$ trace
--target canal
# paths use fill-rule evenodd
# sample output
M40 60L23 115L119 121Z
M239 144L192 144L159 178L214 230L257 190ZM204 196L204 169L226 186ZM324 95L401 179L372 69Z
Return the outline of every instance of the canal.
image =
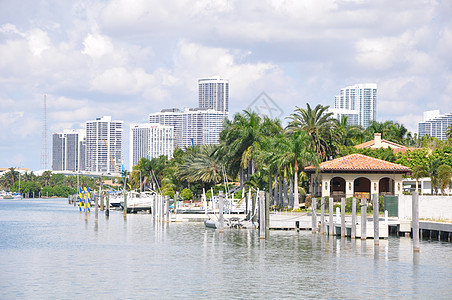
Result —
M66 199L0 200L0 299L26 298L67 299L92 298L125 299L216 299L347 298L415 298L452 299L452 243L422 240L419 255L412 254L412 239L393 237L380 241L380 246L374 247L372 239L365 241L323 236L306 231L271 231L268 240L260 240L258 231L246 230L227 230L222 234L199 223L176 223L166 224L154 223L150 214L129 214L125 220L121 212L112 211L108 219L101 211L96 225L93 212L87 221L77 208L68 205Z

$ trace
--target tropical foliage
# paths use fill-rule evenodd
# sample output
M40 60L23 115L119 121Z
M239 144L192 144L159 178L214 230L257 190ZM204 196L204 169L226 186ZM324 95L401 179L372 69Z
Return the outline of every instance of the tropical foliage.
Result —
M297 208L301 195L308 192L308 179L303 170L308 165L316 166L321 162L354 153L359 153L410 167L417 186L419 179L423 183L423 178L430 177L432 184L431 194L449 193L451 183L452 165L452 130L451 126L446 130L450 141L442 141L426 136L419 138L416 134L412 134L401 124L391 121L379 122L373 121L367 129L349 123L348 118L334 119L327 106L307 104L305 108L297 107L287 119L289 124L284 128L280 120L263 117L252 111L245 111L235 114L232 120L225 121L224 128L219 137L219 145L197 145L183 149L175 149L172 157L142 158L130 172L124 170L120 178L114 179L122 189L154 190L172 198L179 197L186 199L199 198L204 191L208 194L235 188L237 197L244 195L250 189L268 191L272 205ZM66 176L45 171L40 177L31 172L20 175L20 192L63 197L75 191L77 184L95 189L104 181L84 176ZM391 148L369 149L357 149L355 145L374 139L375 133L380 133L383 139L411 147L408 151L395 153ZM11 167L0 179L0 189L15 191L19 191L19 173Z

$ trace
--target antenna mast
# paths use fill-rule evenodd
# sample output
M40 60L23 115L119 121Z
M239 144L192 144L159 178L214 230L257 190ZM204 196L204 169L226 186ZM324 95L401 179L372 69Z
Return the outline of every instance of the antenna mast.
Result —
M41 154L41 169L48 169L49 167L49 156L48 151L47 130L47 122L46 101L46 95L44 95L44 99L43 118L42 137Z

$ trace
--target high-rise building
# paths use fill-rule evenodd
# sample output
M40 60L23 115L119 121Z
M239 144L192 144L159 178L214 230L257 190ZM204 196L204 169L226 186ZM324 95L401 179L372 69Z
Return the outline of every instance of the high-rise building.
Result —
M168 158L172 157L174 149L174 133L173 126L167 126L156 123L145 123L143 124L130 124L130 161L129 159L130 166L130 170L132 170L134 165L138 163L140 159L144 157L149 159L158 157L165 154Z
M224 120L228 117L228 113L212 109L202 108L187 108L183 110L175 109L165 109L160 112L154 113L149 115L149 119L150 123L158 123L160 124L174 127L174 146L182 149L194 145L213 144L217 144L219 140L219 135L223 128Z
M358 84L351 86L345 87L340 90L340 95L335 97L335 109L340 109L354 111L356 111L352 113L358 115L358 120L357 124L365 128L369 127L370 122L376 120L377 87L376 83L367 83L363 84ZM351 112L347 113L351 115Z
M86 149L87 153L86 160L86 170L93 172L103 172L112 173L121 171L122 155L122 143L123 121L112 121L111 116L105 116L95 120L86 122Z
M343 118L347 117L347 124L352 125L358 125L359 123L359 112L355 110L345 109L328 108L327 112L331 112L333 113L332 117L340 121L342 121Z
M229 81L221 78L217 76L218 77L214 77L203 79L199 79L198 82L199 100L198 104L199 108L204 108L211 109L223 112L229 112Z
M441 116L439 110L434 110L430 111L425 111L423 121L418 123L419 137L422 137L427 135L442 140L447 140L446 132L448 127L452 125L452 113L447 113Z
M52 171L81 171L85 170L86 143L85 136L85 130L75 130L71 129L58 133L54 133L52 137Z

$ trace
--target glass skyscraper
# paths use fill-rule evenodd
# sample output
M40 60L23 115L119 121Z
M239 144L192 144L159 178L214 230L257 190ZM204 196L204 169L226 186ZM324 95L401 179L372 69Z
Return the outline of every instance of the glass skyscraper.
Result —
M340 117L344 114L349 116L349 124L359 125L366 129L369 125L371 121L376 121L376 115L377 91L377 85L374 83L367 83L363 84L358 84L342 88L339 95L335 97L335 103L333 112Z
M423 121L418 123L419 136L420 138L427 135L442 140L447 140L446 132L448 127L452 125L452 113L447 113L441 116L439 110L428 111L424 112L424 117Z

